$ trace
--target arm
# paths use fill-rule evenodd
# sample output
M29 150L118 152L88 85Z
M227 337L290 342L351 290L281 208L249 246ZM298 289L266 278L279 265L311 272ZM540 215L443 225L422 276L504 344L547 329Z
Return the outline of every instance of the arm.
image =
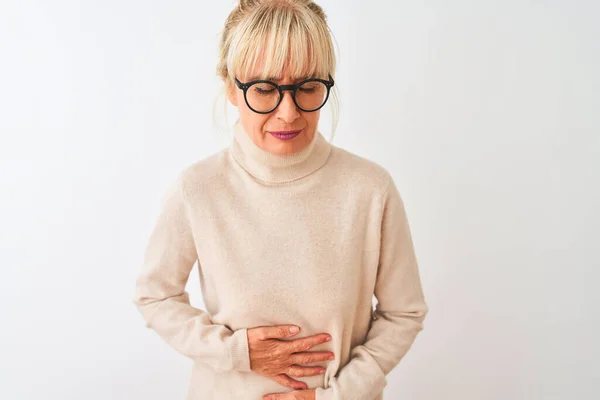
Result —
M146 322L146 327L151 328L171 346L180 353L194 360L198 360L209 364L218 370L224 371L229 370L250 371L250 362L246 328L233 331L223 325L213 324L207 312L190 306L188 293L185 288L190 272L198 258L191 229L185 194L184 177L181 173L175 183L170 186L162 202L162 209L148 241L140 274L136 279L134 303Z
M364 344L355 347L351 350L350 361L330 379L328 388L316 388L316 400L370 400L382 392L387 383L385 376L396 366L408 351L418 334L423 328L423 322L428 310L424 297L420 280L417 262L407 218L402 200L391 176L389 176L388 188L384 197L379 265L374 293L378 301L371 326Z

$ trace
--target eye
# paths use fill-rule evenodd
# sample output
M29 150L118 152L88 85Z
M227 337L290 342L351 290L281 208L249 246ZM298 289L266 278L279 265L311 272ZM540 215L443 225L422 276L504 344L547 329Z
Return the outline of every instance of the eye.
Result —
M267 83L258 83L251 86L251 90L256 94L259 95L271 95L278 91L277 90L276 87L271 84Z
M261 94L267 94L271 93L275 91L275 89L271 88L272 89L255 88L256 91Z
M316 81L312 82L307 82L305 83L301 86L299 88L300 91L307 94L313 94L313 93L322 91L324 89L324 85L320 82Z
M305 85L304 85L299 88L302 92L309 93L314 93L312 92L316 91L316 87L308 87Z

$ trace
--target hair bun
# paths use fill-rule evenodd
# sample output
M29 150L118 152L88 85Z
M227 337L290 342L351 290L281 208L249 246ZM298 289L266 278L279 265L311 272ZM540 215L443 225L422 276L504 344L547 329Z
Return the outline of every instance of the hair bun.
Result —
M260 0L239 0L239 8L242 9L242 10L251 8L259 4L260 2Z

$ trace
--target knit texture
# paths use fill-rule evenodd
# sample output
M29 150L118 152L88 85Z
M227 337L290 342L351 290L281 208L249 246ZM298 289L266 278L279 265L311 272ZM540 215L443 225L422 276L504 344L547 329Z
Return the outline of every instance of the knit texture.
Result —
M265 394L292 390L251 370L247 336L247 328L285 324L296 324L302 329L293 339L328 332L333 339L308 351L334 351L336 359L310 364L326 367L326 373L308 377L292 377L316 389L316 400L382 400L386 376L403 358L422 329L428 309L424 297L407 217L400 194L389 172L378 164L331 144L318 130L312 141L298 153L283 155L270 153L255 145L238 120L234 127L232 145L183 168L165 194L156 223L149 237L133 300L147 325L173 348L194 361L186 400L258 400ZM195 264L205 309L191 307L185 287ZM373 307L373 295L378 303Z

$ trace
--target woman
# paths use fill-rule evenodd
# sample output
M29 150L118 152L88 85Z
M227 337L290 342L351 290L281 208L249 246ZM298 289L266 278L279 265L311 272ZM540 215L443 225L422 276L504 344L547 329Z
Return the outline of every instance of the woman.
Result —
M135 303L146 321L168 344L194 361L187 399L294 399L317 400L382 399L387 374L397 365L413 343L427 312L409 227L401 197L390 174L382 166L331 144L318 130L320 111L335 84L335 56L325 16L319 5L307 0L245 0L230 14L223 33L219 74L223 78L229 102L238 107L240 119L234 126L232 145L183 169L165 197L162 211L149 240L141 273L136 282ZM206 311L191 307L185 285L196 261ZM379 300L373 310L373 294Z

